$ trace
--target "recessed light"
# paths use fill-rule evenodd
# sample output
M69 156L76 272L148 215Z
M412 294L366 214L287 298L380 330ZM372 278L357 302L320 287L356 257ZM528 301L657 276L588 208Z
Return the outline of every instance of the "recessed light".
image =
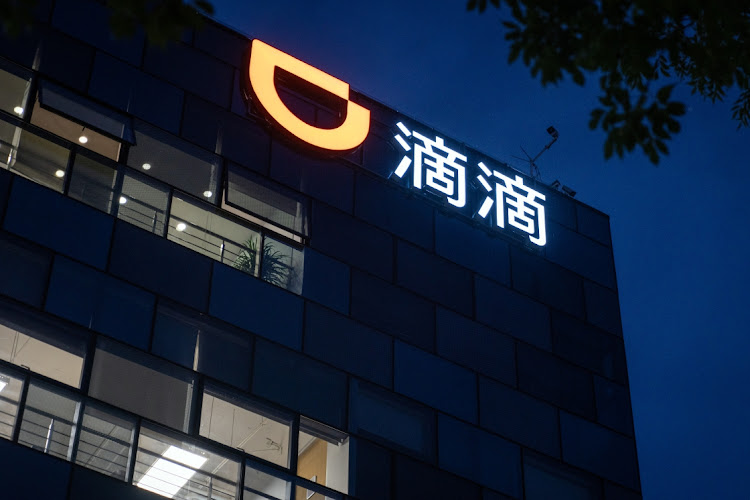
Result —
M152 168L151 164L147 163L144 163L142 166L143 170L150 170Z
M65 176L65 172L62 170L57 170L55 173L55 175L56 177L61 178Z
M128 203L127 202L127 198L123 196L122 195L119 199L119 203L122 204Z
M24 108L20 106L16 106L14 109L14 111L17 115L22 116L24 112Z
M203 192L203 196L207 198L208 198L212 197L213 193L211 192L213 191L207 190Z
M83 135L81 135L78 139L79 143L84 144L85 144L89 141L88 140L87 136Z
M177 223L176 228L177 231L181 232L185 230L187 226L186 225L185 223L181 222L179 223Z

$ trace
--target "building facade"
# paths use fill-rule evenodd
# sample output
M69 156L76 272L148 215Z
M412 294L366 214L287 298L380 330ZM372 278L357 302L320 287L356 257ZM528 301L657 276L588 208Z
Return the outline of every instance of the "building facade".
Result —
M93 0L40 1L35 29L15 39L0 37L0 433L0 476L4 499L345 499L580 499L641 499L641 494L608 216L316 72L302 63L270 65L275 108L248 74L248 64L260 64L249 39L213 22L165 48L147 46L141 34L123 41L110 38L105 7ZM319 130L340 130L357 112L367 127L358 143L315 142ZM300 124L298 133L278 113L286 108Z

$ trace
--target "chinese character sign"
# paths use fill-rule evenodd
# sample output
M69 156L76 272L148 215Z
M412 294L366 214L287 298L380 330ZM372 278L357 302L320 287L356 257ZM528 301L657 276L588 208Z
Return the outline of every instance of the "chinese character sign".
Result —
M437 136L433 140L417 132L411 132L400 121L397 125L406 138L396 134L395 138L406 153L413 153L404 156L395 171L395 175L402 179L411 166L413 178L413 187L421 189L425 186L444 195L450 204L459 208L464 207L466 203L466 157L446 146L443 139Z
M488 193L478 212L479 217L486 218L493 204L495 205L497 226L504 228L506 223L528 234L531 242L543 247L546 243L546 235L544 206L538 201L546 201L544 195L524 185L521 177L517 175L513 179L497 171L491 171L480 161L478 164L483 174L494 183L494 188L490 183L481 173L477 178ZM494 189L495 196L491 194Z
M400 122L396 124L400 132L394 136L405 153L393 174L402 179L411 168L412 187L421 190L425 189L442 196L452 205L457 208L464 208L469 201L467 195L467 170L472 164L465 155L459 153L446 145L444 139L438 136L433 138L409 129ZM521 176L516 175L512 178L496 170L492 170L480 161L476 165L478 172L477 179L485 191L483 199L474 209L479 217L486 219L494 205L496 225L501 228L508 226L527 234L530 242L543 247L546 243L545 211L543 203L546 199L545 195L525 185Z

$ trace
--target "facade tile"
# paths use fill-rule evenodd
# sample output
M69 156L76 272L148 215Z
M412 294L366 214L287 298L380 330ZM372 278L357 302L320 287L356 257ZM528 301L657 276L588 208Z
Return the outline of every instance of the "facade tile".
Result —
M212 280L209 313L214 316L261 336L297 350L302 348L303 300L282 289L227 266L215 263Z
M352 275L351 316L356 319L428 351L433 351L435 343L435 306L425 299L377 278L355 270Z
M472 273L446 260L428 253L411 245L399 241L397 253L398 269L398 283L446 307L457 311L465 315L473 315L473 289Z
M391 338L346 317L309 302L306 306L304 352L358 376L387 387L392 387L393 355L393 342Z
M6 230L101 269L106 266L114 220L109 216L41 186L21 178L16 178L13 184L4 224Z
M477 422L477 385L476 376L473 372L404 343L397 341L395 345L395 367L394 386L396 391L443 411L472 422Z

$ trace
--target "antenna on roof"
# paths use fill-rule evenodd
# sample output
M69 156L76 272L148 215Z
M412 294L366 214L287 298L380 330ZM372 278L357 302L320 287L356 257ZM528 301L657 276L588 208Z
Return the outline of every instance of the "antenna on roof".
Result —
M535 179L541 181L541 174L535 162L538 158L556 142L559 137L559 133L553 126L549 126L546 130L548 134L552 137L551 141L543 147L541 151L533 158L529 155L523 147L520 148L526 156L526 158L514 157L515 158L529 162L529 175Z

